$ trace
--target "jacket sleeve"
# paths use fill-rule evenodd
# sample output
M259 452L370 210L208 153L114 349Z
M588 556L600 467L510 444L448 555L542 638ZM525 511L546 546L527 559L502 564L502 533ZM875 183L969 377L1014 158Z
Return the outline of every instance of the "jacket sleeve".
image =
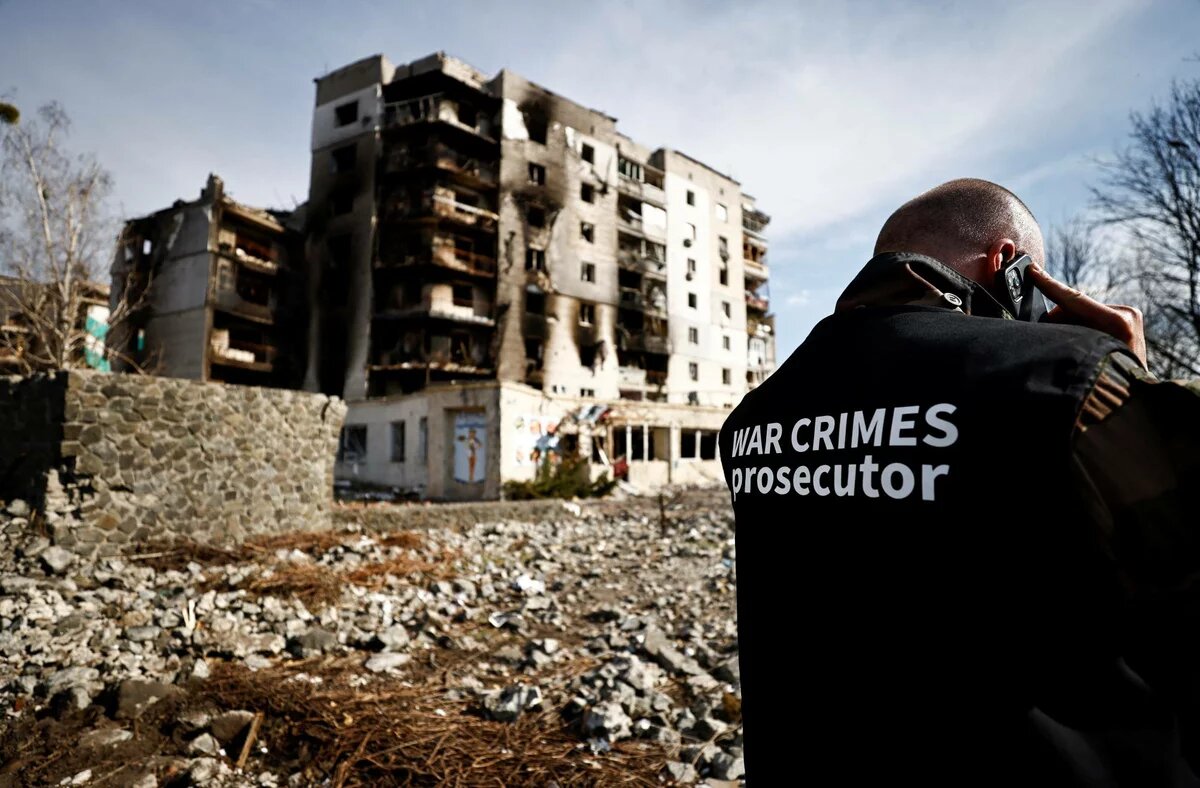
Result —
M1115 635L1119 637L1126 662L1179 714L1184 751L1194 770L1200 765L1200 381L1159 381L1125 353L1108 355L1076 421L1072 453L1075 475L1100 539L1124 587L1126 602Z
M1080 412L1073 437L1074 470L1109 553L1119 569L1128 590L1138 597L1157 596L1187 589L1200 569L1200 381L1159 381L1125 353L1113 353L1103 361L1096 381Z

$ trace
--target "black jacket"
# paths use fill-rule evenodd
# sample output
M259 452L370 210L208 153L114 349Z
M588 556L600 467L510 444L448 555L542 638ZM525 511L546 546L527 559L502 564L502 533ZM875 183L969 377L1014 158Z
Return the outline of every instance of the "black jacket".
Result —
M1162 546L1141 536L1185 532L1178 524L1129 536L1129 517L1110 508L1111 493L1098 489L1080 438L1122 408L1096 419L1096 397L1110 392L1115 373L1141 367L1120 343L1091 329L1015 322L983 289L930 258L892 253L872 260L796 352L736 409L721 432L720 449L736 515L739 631L747 769L751 785L775 785L795 774L829 775L827 784L873 784L915 780L918 784L1199 785L1181 752L1179 685L1184 674L1147 643L1175 631L1159 595L1168 586L1176 599L1185 561L1164 574ZM1192 549L1188 536L1171 544Z

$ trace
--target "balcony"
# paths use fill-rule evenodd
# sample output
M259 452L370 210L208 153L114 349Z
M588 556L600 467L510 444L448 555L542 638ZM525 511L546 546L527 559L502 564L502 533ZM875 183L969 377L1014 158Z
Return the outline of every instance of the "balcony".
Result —
M499 216L495 212L458 200L453 189L440 187L423 192L418 199L400 192L385 199L381 217L384 223L419 224L448 221L458 226L495 233Z
M476 121L474 125L464 122L458 116L457 104L447 99L440 93L416 99L385 103L384 108L383 124L385 128L400 128L417 124L440 123L462 130L493 144L495 140L491 135L490 129Z
M664 335L641 333L630 336L626 344L628 350L659 354L669 354L671 346L669 338Z
M764 263L748 258L743 259L745 278L757 281L766 281L768 278L768 269Z
M666 296L659 288L649 293L645 293L634 287L620 287L620 307L628 309L635 309L649 314L666 316Z
M469 156L442 144L432 144L401 152L394 152L388 157L385 169L386 173L397 173L419 168L430 167L458 175L483 186L494 187L498 182L498 165Z
M618 213L618 230L661 243L666 243L666 228L656 225L647 225L640 216L633 216L626 213Z
M746 292L746 303L748 309L764 313L768 312L769 306L769 302L767 298L755 294L751 292Z
M751 259L756 256L760 259L766 255L768 248L768 242L765 237L758 235L754 235L749 232L744 231L743 254L744 258ZM754 255L754 250L758 250L758 254Z
M450 249L434 249L432 253L400 254L383 253L375 266L380 269L431 266L481 276L494 277L496 273L496 259L489 256Z
M634 288L621 288L620 293L620 305L627 308L642 309L645 307L645 298L641 291Z
M647 253L634 249L620 249L618 253L618 263L620 267L648 276L665 279L667 274L667 269L665 261Z
M280 267L279 263L260 254L254 254L262 250L249 251L241 245L233 246L227 243L221 243L218 252L248 269L264 275L274 275L278 273Z
M486 315L476 314L471 307L463 307L446 304L432 304L424 303L396 309L382 310L375 312L374 318L380 320L425 319L442 320L466 324L491 327L495 324L494 320Z
M769 340L774 334L774 327L775 319L773 315L767 315L757 314L750 312L747 316L746 328L748 336L751 342L758 341L764 342ZM761 347L766 347L765 343Z
M624 367L619 367L619 385L624 388L641 388L646 385L647 377L647 370L636 367Z
M472 353L472 348L465 344L455 344L451 346L417 352L387 351L380 353L367 368L374 373L401 372L409 370L436 370L452 373L476 376L492 375L493 370L482 352L475 358Z
M210 363L220 365L262 372L269 372L273 370L278 350L272 346L230 339L228 330L213 330L210 346Z
M764 244L766 240L764 233L765 227L748 221L743 221L743 232L747 239L753 241L757 241Z
M274 323L274 312L270 304L263 304L249 301L243 298L234 290L217 289L212 304L219 310L262 323Z
M618 180L618 187L619 191L660 207L666 207L665 192L662 187L621 174Z
M461 250L455 248L435 247L432 260L435 265L481 275L495 276L497 269L497 263L496 258L483 254Z
M743 230L747 237L758 240L765 241L764 231L767 225L770 221L769 215L749 205L743 206Z
M460 202L451 197L441 194L435 194L431 198L432 202L430 206L434 215L452 220L467 226L490 227L494 229L499 217L496 213Z

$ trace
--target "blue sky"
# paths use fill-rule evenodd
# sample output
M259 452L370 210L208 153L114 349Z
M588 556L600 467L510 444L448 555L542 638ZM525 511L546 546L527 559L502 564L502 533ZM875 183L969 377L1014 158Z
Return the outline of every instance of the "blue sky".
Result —
M1085 209L1097 159L1125 142L1129 113L1164 95L1174 77L1199 78L1200 0L1037 2L622 2L316 2L251 0L192 3L140 0L0 0L0 89L27 111L52 98L62 101L75 122L74 146L95 153L115 176L117 208L124 216L146 213L197 194L210 170L223 176L234 196L253 205L288 206L306 197L313 77L368 54L381 52L399 63L442 49L490 73L506 66L563 95L616 116L621 129L646 145L675 147L737 177L770 215L772 303L778 318L781 359L798 344L868 257L879 225L900 202L944 180L965 175L993 179L1017 191L1046 226Z

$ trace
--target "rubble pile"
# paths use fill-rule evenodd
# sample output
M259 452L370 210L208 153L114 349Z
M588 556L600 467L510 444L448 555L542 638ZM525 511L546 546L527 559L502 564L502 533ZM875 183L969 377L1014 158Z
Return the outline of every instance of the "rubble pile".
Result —
M503 519L421 531L387 529L379 506L362 519L352 507L338 513L338 529L259 538L236 548L178 544L87 562L30 533L28 507L14 500L0 515L0 751L0 784L234 785L474 784L500 777L505 785L735 785L743 773L734 599L732 520L723 495L693 491L664 506L656 498L564 504L526 519L507 507ZM404 508L396 506L392 526L404 527Z

